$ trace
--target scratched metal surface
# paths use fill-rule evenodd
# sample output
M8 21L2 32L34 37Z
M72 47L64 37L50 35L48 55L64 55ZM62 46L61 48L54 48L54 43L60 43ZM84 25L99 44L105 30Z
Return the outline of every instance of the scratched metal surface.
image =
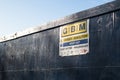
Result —
M115 1L107 3L103 5L99 6L86 10L85 10L81 12L76 13L68 16L66 16L60 19L49 22L45 24L39 25L41 26L31 28L21 31L17 32L13 34L11 34L7 36L0 37L0 42L4 42L10 40L15 39L26 36L27 35L34 34L34 33L49 29L61 26L66 24L80 20L81 20L93 17L107 13L115 11L119 9L120 9L120 2L119 0L115 0Z
M49 29L32 34L12 40L7 41L3 42L0 43L0 80L120 80L120 10L116 10L116 11L111 12L100 15L94 16L88 19L91 21L89 22L90 38L90 44L89 49L90 47L90 51L89 53L85 55L62 57L59 56L59 30L60 26L59 26L55 28Z

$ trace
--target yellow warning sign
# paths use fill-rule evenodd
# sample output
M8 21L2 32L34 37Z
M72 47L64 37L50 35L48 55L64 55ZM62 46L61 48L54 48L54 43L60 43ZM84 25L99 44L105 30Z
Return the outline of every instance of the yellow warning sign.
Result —
M63 31L61 33L62 37L69 36L75 34L86 32L87 32L87 21L82 21L84 22L78 22L70 24L63 26L61 30Z

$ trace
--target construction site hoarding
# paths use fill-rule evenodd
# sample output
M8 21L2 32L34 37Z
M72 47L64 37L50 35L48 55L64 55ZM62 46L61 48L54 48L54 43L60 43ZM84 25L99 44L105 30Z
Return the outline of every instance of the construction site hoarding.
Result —
M39 27L31 28L21 32L18 32L12 35L0 38L0 80L120 80L120 1L114 1L109 3L90 9L67 16L61 19L56 20L40 26Z

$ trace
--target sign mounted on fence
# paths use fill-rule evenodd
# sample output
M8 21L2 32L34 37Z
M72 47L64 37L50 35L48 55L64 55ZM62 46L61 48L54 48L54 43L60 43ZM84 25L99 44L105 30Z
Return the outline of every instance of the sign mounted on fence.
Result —
M89 51L89 20L87 20L83 21L77 22L70 24L60 27L60 35L59 50L59 55L62 56L69 56L80 55L87 54Z

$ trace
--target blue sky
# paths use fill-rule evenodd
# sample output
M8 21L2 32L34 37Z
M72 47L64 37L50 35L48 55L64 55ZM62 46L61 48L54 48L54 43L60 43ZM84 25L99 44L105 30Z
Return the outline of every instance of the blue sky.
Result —
M0 0L0 36L2 36L14 33L18 31L19 31L32 27L36 27L40 25L53 20L58 19L65 16L81 11L87 9L103 4L114 0L50 0L52 1L48 0Z

